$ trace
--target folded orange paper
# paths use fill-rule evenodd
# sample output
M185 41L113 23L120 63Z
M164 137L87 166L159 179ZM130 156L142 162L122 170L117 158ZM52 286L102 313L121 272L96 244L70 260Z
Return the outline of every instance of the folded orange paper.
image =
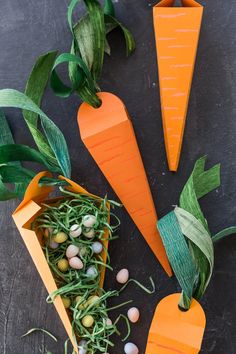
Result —
M32 223L38 215L42 212L44 208L41 204L46 201L47 205L56 200L65 199L64 197L61 198L47 199L49 194L53 189L53 187L38 186L40 179L45 176L50 177L50 173L46 172L41 172L31 182L27 189L24 199L13 214L13 218L26 246L38 271L49 294L53 293L57 288L55 281L42 249L42 236L40 232L36 232L31 229ZM61 297L57 296L54 302L54 304L67 333L70 339L76 353L78 354L78 349L75 342L70 319L68 314L63 304ZM89 193L79 185L72 181L63 177L58 177L65 180L71 185L67 189L74 192L89 195L99 200L100 198ZM100 285L102 288L105 274L105 270L104 266L101 270L101 280ZM103 243L104 243L106 250L108 246L108 232L106 232ZM107 253L103 250L102 257L105 263L107 259Z
M182 7L173 7L175 0L161 0L153 9L154 28L155 32L157 55L162 116L166 151L170 171L177 171L181 150L189 99L196 56L203 12L203 8L200 4L193 0L182 0Z
M103 92L98 94L102 102L101 108L96 109L85 103L82 104L78 112L78 123L82 140L97 164L128 212L141 233L167 273L171 275L171 268L160 236L156 227L157 217L153 200L144 167L138 146L132 124L124 104L118 97L110 93Z
M145 354L198 354L201 348L206 322L205 314L200 304L195 300L193 300L190 309L185 312L181 311L178 307L178 305L180 294L172 294L161 300L156 309L149 333L146 350Z

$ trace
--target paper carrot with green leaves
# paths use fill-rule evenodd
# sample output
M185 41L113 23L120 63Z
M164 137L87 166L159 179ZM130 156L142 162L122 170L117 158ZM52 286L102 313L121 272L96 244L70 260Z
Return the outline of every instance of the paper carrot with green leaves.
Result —
M200 4L193 0L182 0L182 7L174 7L175 0L161 0L153 9L153 14L158 66L161 107L165 144L168 163L170 171L177 171L180 157L190 94L200 31L203 12L203 8Z
M184 187L179 200L179 205L175 209L159 220L157 225L167 253L172 268L182 290L182 294L173 294L166 297L158 304L151 326L147 343L146 354L151 354L155 353L162 354L167 353L196 354L200 351L206 322L204 312L199 302L203 296L210 281L213 272L214 260L214 242L236 232L236 227L230 227L212 236L198 200L220 186L220 164L216 165L208 170L205 170L206 157L202 157L196 162L192 173Z

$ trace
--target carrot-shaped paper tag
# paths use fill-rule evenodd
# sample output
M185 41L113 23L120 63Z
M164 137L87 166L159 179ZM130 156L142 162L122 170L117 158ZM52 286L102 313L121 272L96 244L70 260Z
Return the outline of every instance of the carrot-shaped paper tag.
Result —
M102 93L97 94L103 103L97 110L86 103L82 104L78 112L78 124L80 129L81 137L88 150L107 179L133 220L150 247L168 274L170 275L171 271L164 247L159 234L156 229L156 223L157 217L153 200L145 171L133 128L131 121L128 116L126 109L122 101L116 96L110 93Z
M173 7L175 0L161 0L153 9L154 28L155 32L158 66L162 116L166 151L170 171L177 171L181 150L190 93L200 31L203 11L203 7L194 0L182 0L182 7Z
M236 228L231 227L224 230L212 237L206 220L201 210L198 200L207 194L220 186L220 164L216 165L208 170L205 170L206 157L201 157L195 164L193 171L184 187L180 197L179 206L158 221L158 228L166 250L171 266L182 289L182 294L175 294L165 298L161 302L158 306L152 323L149 335L146 354L163 353L196 354L200 351L205 324L205 319L204 312L199 303L206 290L211 278L213 272L214 258L214 251L213 242L235 232Z

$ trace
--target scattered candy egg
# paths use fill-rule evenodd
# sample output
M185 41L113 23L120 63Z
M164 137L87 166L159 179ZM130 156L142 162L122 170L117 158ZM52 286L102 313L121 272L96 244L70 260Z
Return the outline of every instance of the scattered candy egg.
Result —
M79 347L79 354L86 354L87 352L87 341L85 340L81 340L78 345Z
M88 306L92 304L97 303L98 306L98 302L100 298L98 297L100 296L94 295L92 296L91 296L88 298L87 303Z
M66 251L66 254L67 258L71 258L77 255L78 255L79 251L79 247L78 247L75 245L71 245L73 244L69 245Z
M71 300L69 298L63 297L62 296L62 301L63 303L65 308L68 309L69 308L71 304Z
M139 310L137 309L139 308L133 307L129 309L127 315L130 321L130 322L135 323L139 320L140 314Z
M100 242L94 242L92 245L92 249L95 254L100 254L102 252L103 248L102 243Z
M93 215L85 215L82 220L82 222L85 227L90 228L94 226L97 220L95 216Z
M94 229L89 229L88 231L86 230L83 231L83 235L88 238L93 238L95 234L95 233Z
M69 234L71 237L76 238L80 236L82 232L82 229L80 225L76 224L75 224L71 226Z
M134 344L130 342L126 344L124 348L124 352L127 354L138 354L139 352L139 351L138 347Z
M112 326L112 322L110 318L107 318L106 321L106 325L108 326Z
M62 272L66 272L67 271L69 267L69 263L67 259L62 259L58 261L57 265L58 269Z
M76 257L73 257L69 259L69 263L70 267L72 267L74 269L82 269L83 267L83 263L80 258Z
M86 271L86 275L92 278L95 278L98 274L97 270L95 266L90 266Z
M49 245L50 248L53 249L57 249L59 246L59 244L52 240L51 241Z
M82 302L81 302L83 298L82 296L76 296L75 301L77 302L75 303L80 303L80 302L82 303L78 306L78 310L79 308L81 310L86 308L87 306L87 304L85 300Z
M94 318L90 315L85 315L87 316L83 317L82 322L83 326L87 328L91 327L94 323Z
M129 277L129 273L128 269L121 269L117 274L116 278L117 282L121 284L125 284L128 281Z
M63 232L59 232L53 237L53 241L59 244L62 243L63 243L68 239L68 235Z

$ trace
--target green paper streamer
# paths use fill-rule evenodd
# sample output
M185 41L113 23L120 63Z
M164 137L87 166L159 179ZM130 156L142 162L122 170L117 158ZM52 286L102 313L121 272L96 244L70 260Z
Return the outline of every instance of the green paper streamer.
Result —
M69 155L67 145L64 137L62 133L59 129L47 116L31 99L24 94L16 90L10 89L4 89L0 91L0 107L12 107L19 108L30 111L39 115L41 120L41 124L43 129L51 148L55 155L62 172L65 176L70 178L71 172L71 168Z

